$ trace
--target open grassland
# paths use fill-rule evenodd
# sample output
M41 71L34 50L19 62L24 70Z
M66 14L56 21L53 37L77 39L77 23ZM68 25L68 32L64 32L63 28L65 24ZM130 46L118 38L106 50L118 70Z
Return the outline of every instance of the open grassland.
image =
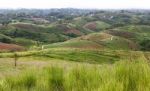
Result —
M106 32L92 33L88 35L83 36L76 38L63 42L57 43L46 45L45 44L45 48L50 48L63 47L67 48L65 47L74 48L82 48L86 49L84 48L90 49L88 48L93 49L103 49L118 50L140 50L139 46L140 45L135 42L129 39L123 37L117 36L116 37L114 33L114 35L112 34L107 33L107 30ZM118 33L117 31L116 33ZM124 35L123 33L122 35Z
M0 90L3 91L150 91L150 69L149 64L145 61L140 60L138 61L128 61L124 60L114 63L116 64L110 65L104 65L106 64L100 65L75 63L65 62L59 61L62 64L58 64L58 61L57 59L57 63L51 62L51 63L43 61L31 61L27 61L31 64L26 64L25 68L19 68L20 66L16 68L12 68L11 67L11 72L4 72L4 70L2 75L6 75L5 76L1 76L0 81ZM7 69L7 71L10 71L10 70Z
M27 10L22 9L20 10L10 10L6 11L0 10L1 14L0 21L0 91L150 91L150 22L149 11L142 10L142 12L139 10L132 11L124 10L119 11L115 10L109 11L82 10L70 9L34 10Z
M13 53L0 53L0 91L150 91L150 68L149 64L150 60L150 53L148 52L115 50L117 51L105 50L87 49L57 48L52 48L36 51L19 52ZM16 67L15 64L15 59L16 61Z
M24 57L43 57L57 59L71 61L78 62L95 63L113 63L120 60L133 60L140 59L144 60L149 58L146 56L150 56L150 54L149 52L133 51L116 50L105 50L89 49L72 48L48 48L50 49L39 50L23 52L7 53L0 53L0 57L3 58L14 58L15 54L17 57L17 58Z

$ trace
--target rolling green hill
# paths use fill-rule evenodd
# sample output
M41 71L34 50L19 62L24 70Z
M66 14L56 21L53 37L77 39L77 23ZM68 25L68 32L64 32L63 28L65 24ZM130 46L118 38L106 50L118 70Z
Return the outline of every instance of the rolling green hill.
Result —
M95 30L101 29L101 30L105 28L110 26L102 22L99 22L97 21L96 29L92 30L92 29L85 28L85 26L83 23L83 26L78 27L78 26L72 23L64 24L58 24L58 23L50 25L51 26L43 25L39 25L28 23L19 22L17 23L11 23L6 26L1 26L0 29L0 38L1 42L6 43L16 44L21 45L27 47L33 46L34 45L38 46L40 44L44 44L60 42L68 40L72 38L73 38L87 34L92 33L90 32L95 32ZM87 23L86 21L85 25L86 24ZM103 27L100 27L101 26Z
M88 35L73 39L66 41L67 42L57 43L53 44L44 46L45 48L58 47L62 47L77 48L84 48L85 50L85 48L89 49L87 48L98 49L103 49L101 50L105 49L118 50L138 50L138 46L132 41L122 37L116 36L115 36L102 32L98 33L93 33Z
M141 50L150 50L149 47L150 49L149 41L150 43L150 26L148 25L129 25L131 26L126 26L117 28L107 31L106 32L113 35L122 37L130 40L136 42L134 43L138 44Z
M30 10L22 9L20 10L0 10L0 79L0 91L150 91L150 21L149 10L91 10L69 9L64 9L36 10L32 9Z
M122 50L138 50L149 51L150 49L150 29L149 22L147 21L149 18L147 13L145 12L141 13L133 11L95 11L91 12L89 9L89 12L82 11L83 13L82 14L78 12L76 14L72 11L69 12L65 11L63 11L68 13L66 14L61 12L61 10L58 12L51 12L51 13L47 15L46 12L44 16L40 16L39 12L38 15L37 13L38 18L33 16L35 15L30 12L28 12L29 16L20 14L20 11L14 11L19 14L17 15L19 16L12 15L10 20L2 14L4 19L1 19L0 30L0 42L4 43L13 44L14 44L26 47L27 49L36 46L38 47L44 45L50 44L50 46L57 47L61 47L82 48L91 48L106 49L117 50L115 49ZM63 43L57 43L59 42L65 42ZM28 11L25 10L24 13ZM56 43L57 44L52 44L52 43ZM81 10L76 10L79 11ZM12 11L7 11L10 12Z

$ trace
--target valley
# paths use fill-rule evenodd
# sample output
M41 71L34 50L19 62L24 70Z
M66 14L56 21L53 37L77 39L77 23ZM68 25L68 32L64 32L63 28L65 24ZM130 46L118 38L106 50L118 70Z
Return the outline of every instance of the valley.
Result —
M0 10L0 78L0 91L150 91L150 15L150 10L94 10L65 8L63 9L51 9L41 10L36 9L4 10Z

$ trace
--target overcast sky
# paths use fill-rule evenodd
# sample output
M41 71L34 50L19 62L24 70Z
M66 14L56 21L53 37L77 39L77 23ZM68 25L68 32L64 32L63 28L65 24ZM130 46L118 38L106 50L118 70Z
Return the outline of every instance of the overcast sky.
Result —
M43 8L41 9L48 8L86 8L103 9L134 9L132 8L137 9L150 9L150 0L0 0L0 8L15 8L13 9L20 8Z

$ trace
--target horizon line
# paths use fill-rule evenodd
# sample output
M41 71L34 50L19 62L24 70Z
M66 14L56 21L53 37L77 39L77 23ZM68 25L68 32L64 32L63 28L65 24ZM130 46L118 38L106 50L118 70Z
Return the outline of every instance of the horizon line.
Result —
M150 8L79 8L69 7L55 8L27 8L20 7L16 8L0 8L1 11L2 9L5 10L3 9L10 10L15 10L26 9L30 10L32 9L39 10L37 9L41 10L45 10L48 9L46 10L51 9L74 9L87 10L150 10Z

